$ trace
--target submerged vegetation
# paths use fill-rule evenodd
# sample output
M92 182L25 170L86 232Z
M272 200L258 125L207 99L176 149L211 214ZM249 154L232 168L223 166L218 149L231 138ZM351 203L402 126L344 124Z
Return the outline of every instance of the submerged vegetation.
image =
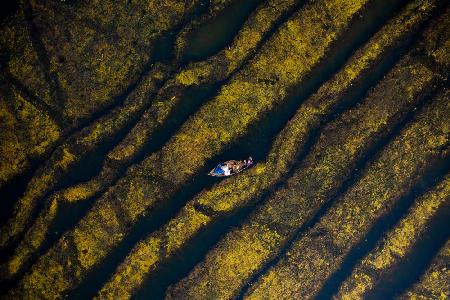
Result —
M238 2L234 0L58 2L25 0L0 23L0 193L5 195L0 231L0 292L5 299L78 298L257 299L305 299L316 298L357 299L396 296L411 299L448 298L448 229L426 236L448 218L449 180L450 95L447 87L450 62L450 9L445 1L431 0L390 1L280 0ZM253 155L257 165L240 174L220 181L206 176L208 170L223 159L240 159ZM407 269L410 275L401 281L395 273ZM410 257L421 257L416 264L410 264ZM393 291L382 290L386 283Z

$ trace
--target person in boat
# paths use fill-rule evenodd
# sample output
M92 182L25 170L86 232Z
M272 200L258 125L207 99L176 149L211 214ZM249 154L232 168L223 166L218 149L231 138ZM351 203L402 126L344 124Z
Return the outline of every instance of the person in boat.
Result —
M228 164L224 164L226 165L221 166L221 168L224 172L224 175L227 176L231 175L231 169Z

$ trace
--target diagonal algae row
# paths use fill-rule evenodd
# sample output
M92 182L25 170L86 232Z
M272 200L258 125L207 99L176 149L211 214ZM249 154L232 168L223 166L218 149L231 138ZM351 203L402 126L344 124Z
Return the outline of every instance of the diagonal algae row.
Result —
M100 290L100 297L113 297L119 295L129 295L137 289L149 273L153 273L163 261L184 247L189 240L201 230L240 207L247 205L262 195L264 191L274 186L288 170L302 148L311 132L318 128L323 120L334 111L335 107L346 100L344 95L359 78L378 63L386 50L396 44L427 17L433 7L423 7L422 14L416 14L416 8L422 4L418 1L414 1L403 12L389 22L363 47L353 55L339 73L321 87L319 91L302 104L295 115L278 136L268 156L267 161L259 163L256 167L239 176L221 181L209 190L202 192L184 206L177 215L158 231L151 234L145 239L137 244L107 284ZM405 19L411 22L405 23ZM200 205L201 211L197 210Z
M398 264L404 257L409 252L413 249L416 241L423 233L428 225L428 221L432 218L441 207L450 205L450 176L447 175L439 184L424 195L415 201L414 205L410 208L406 216L400 220L399 224L387 233L386 237L378 243L377 247L366 256L362 260L354 269L349 277L342 284L336 297L338 299L364 299L366 291L372 289L383 275Z
M422 120L423 126L414 126L404 133L412 136L416 135L418 140L426 136L425 130L429 130L431 135L427 139L431 148L425 157L420 161L417 156L420 148L425 146L425 141L419 140L414 144L409 142L405 145L407 153L403 153L404 162L400 165L378 159L378 161L387 167L386 174L390 176L397 175L386 181L386 177L377 177L380 171L374 170L373 174L369 173L360 184L349 193L349 200L359 201L374 198L371 206L366 206L367 209L375 207L368 215L362 213L364 205L358 206L354 202L338 209L326 216L325 220L314 227L304 239L304 243L288 253L284 259L283 271L274 271L274 269L259 280L258 285L262 287L254 289L255 296L259 297L263 294L274 292L284 287L280 284L287 278L280 274L288 269L293 272L292 265L285 261L295 261L295 265L304 270L311 270L301 274L295 271L296 276L291 276L292 280L302 282L301 286L297 284L291 285L293 281L287 280L285 288L288 292L291 286L293 292L308 297L317 293L320 286L337 267L352 243L357 242L358 238L350 234L361 237L370 225L369 216L377 218L377 214L371 215L380 208L385 213L392 204L390 199L397 199L402 195L399 185L391 185L392 181L396 183L403 182L398 179L406 174L412 175L401 180L419 180L420 174L427 176L425 170L419 172L417 166L409 165L414 162L418 164L426 163L430 158L436 157L445 161L445 157L448 152L448 127L445 120L449 120L448 91L440 95L433 106L437 111L433 111L429 108ZM447 27L449 9L445 13L431 24L424 34L425 42L423 46L428 57L434 59L430 64L436 67L435 63L439 63L438 69L447 77L448 71L448 60L445 55L448 51L448 32ZM369 183L378 184L376 180L380 180L380 189L376 190ZM409 183L403 193L415 185L414 181ZM336 247L341 241L349 241L345 246ZM344 218L341 214L349 213L351 217ZM434 122L443 122L440 129ZM381 204L380 201L386 199L391 202ZM427 164L418 166L424 168ZM391 160L396 157L392 154ZM296 257L291 259L295 252ZM272 283L279 286L275 288ZM367 183L367 189L363 185ZM351 209L354 205L356 209ZM362 193L365 189L366 194Z
M249 63L247 67L235 75L227 85L223 86L218 95L194 114L160 151L150 156L138 165L132 166L116 185L108 190L93 206L88 213L72 231L66 233L48 253L42 256L11 293L27 298L39 296L58 297L79 283L85 272L91 269L107 255L109 251L119 243L132 225L149 210L159 204L166 203L186 181L203 168L208 159L222 151L240 136L245 134L247 128L265 113L284 100L289 90L305 76L309 70L325 56L330 46L347 27L355 15L363 10L365 2L346 3L340 2L333 3L313 2L294 16L263 46L258 54ZM189 162L189 167L181 164L177 169L172 168L173 162ZM267 84L257 79L277 78L273 84ZM218 114L230 122L225 123L218 119ZM238 113L241 118L233 118Z
M293 242L285 255L262 276L258 280L250 289L245 296L250 299L258 299L277 295L282 298L311 298L316 295L326 280L339 266L350 249L365 237L375 221L389 212L398 201L421 181L423 176L429 176L428 172L443 163L448 157L449 152L448 129L448 118L450 111L450 104L445 94L441 94L429 105L424 108L410 125L405 128L363 172L363 176L331 206L327 213L310 229Z
M220 298L229 298L237 295L257 272L280 251L285 244L306 221L334 194L357 167L360 161L365 161L366 154L381 141L418 105L423 102L423 96L433 90L433 86L439 75L433 75L433 71L418 61L418 57L407 56L372 90L360 106L345 113L335 121L325 127L317 143L286 184L272 196L245 221L242 227L229 233L186 278L172 288L169 295L174 298L201 298L208 294Z
M187 67L188 73L196 76L203 73L205 68L212 70L216 68L217 62L221 60L221 66L229 66L219 74L202 78L201 82L194 81L188 85L185 80L186 69L182 69L175 78L167 81L157 94L153 103L145 112L138 122L123 139L106 156L99 174L90 180L59 191L52 195L30 229L27 232L15 251L14 255L9 259L6 266L2 266L2 273L5 278L10 278L18 272L41 246L45 240L49 228L56 216L58 203L65 202L77 202L84 201L105 191L120 175L122 170L134 162L146 148L150 142L155 149L156 142L152 142L154 133L162 128L170 120L173 124L173 111L180 103L193 101L185 97L190 90L199 85L211 85L224 80L241 67L263 40L268 32L272 29L271 25L276 25L281 14L289 12L294 6L295 1L284 1L276 6L272 3L258 7L250 17L227 50L236 53L232 56L225 56L225 50L202 62L195 63ZM247 41L249 33L256 36L251 42ZM84 151L93 151L96 149L84 147ZM99 132L98 136L104 138L104 134ZM143 99L148 96L137 94ZM98 124L99 129L105 124ZM80 157L82 153L75 155Z
M448 284L450 281L450 270L449 266L450 254L450 239L442 248L434 259L426 272L418 282L401 296L398 299L418 299L422 300L429 299L448 299L450 296L450 292Z

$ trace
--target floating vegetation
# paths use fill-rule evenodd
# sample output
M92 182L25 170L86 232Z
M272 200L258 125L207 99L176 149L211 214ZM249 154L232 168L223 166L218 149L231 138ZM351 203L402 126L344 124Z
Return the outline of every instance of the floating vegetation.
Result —
M354 1L296 0L241 1L233 0L147 1L57 2L25 0L7 11L0 24L0 193L4 195L0 226L0 294L5 299L65 298L210 299L335 298L339 299L390 298L448 298L448 232L443 223L448 219L450 114L448 85L450 43L448 2L439 0ZM206 175L220 161L244 159L253 155L256 166L221 181Z
M448 267L448 263L450 256L450 241L448 241L434 259L431 265L420 280L412 288L399 298L402 299L445 299L450 297L450 293L448 289L448 282L450 278L450 271Z

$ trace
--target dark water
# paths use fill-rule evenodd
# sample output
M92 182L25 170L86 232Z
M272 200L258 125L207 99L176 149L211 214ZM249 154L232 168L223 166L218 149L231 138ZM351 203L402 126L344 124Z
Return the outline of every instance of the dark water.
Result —
M15 0L6 0L2 1L2 8L0 11L0 22L2 22L8 17L12 15L18 10L19 6L19 1Z
M298 107L327 80L342 67L348 57L374 34L406 1L386 1L376 0L339 41L327 56L298 87L292 90L288 99L250 128L248 133L218 155L208 161L204 168L164 206L158 207L146 217L142 218L130 231L121 244L113 250L103 263L87 275L84 281L68 297L72 299L80 299L91 298L107 280L137 242L164 224L178 212L185 203L202 190L211 186L220 180L204 175L219 162L231 159L243 159L252 155L256 162L265 160L275 137L294 114ZM168 286L183 278L233 226L239 226L255 207L249 206L219 219L190 240L187 246L169 260L163 263L160 269L147 279L143 286L134 297L138 299L162 299ZM224 10L218 17L191 33L188 48L181 65L193 60L200 60L213 54L229 44L250 13L261 2L261 0L236 1ZM198 108L215 95L224 81L214 85L200 87L189 91L181 103L173 113L168 123L152 137L151 141L137 158L136 163L160 148ZM406 43L391 51L375 70L371 72L364 81L356 85L343 105L335 108L335 115L324 121L328 122L337 115L358 103L369 89L388 71L414 40L412 36ZM113 140L106 144L94 153L89 155L60 183L59 187L66 187L89 179L99 173L105 154L124 137L122 136L131 128L131 124ZM72 228L94 202L95 198L80 205L63 205L44 249L48 249L60 236L63 231ZM172 51L175 34L171 33L161 40L155 61L168 62L174 58ZM328 299L343 277L336 276L329 284L330 288L324 290L322 299ZM115 105L122 103L126 96L135 88L139 79L118 97ZM399 286L409 286L413 280L411 278L399 283L402 279L392 277L389 280ZM432 239L430 243L436 246L426 253L436 252L442 240ZM416 265L416 275L422 272L427 263ZM319 129L311 139L310 147L319 133ZM387 296L388 292L380 290L378 295ZM201 15L206 9L198 10L196 17ZM398 220L402 210L392 217ZM411 200L424 191L422 190L413 195ZM108 109L99 113L96 117L108 112ZM353 257L350 262L354 264L358 261ZM124 173L126 169L121 169L120 173ZM256 202L263 202L264 197Z
M413 250L403 258L400 264L383 277L373 290L366 295L366 299L374 300L381 299L393 299L403 294L406 290L420 279L424 272L429 266L435 256L450 238L450 228L449 224L450 216L450 207L448 203L442 207L432 219L426 224L426 229L413 246Z
M429 168L425 173L421 180L403 197L397 202L389 213L381 217L374 223L366 236L356 245L349 252L344 259L339 270L332 274L322 288L316 299L329 299L332 295L338 291L340 285L351 273L353 269L361 259L370 252L390 229L394 227L403 216L405 216L409 208L413 205L415 200L435 185L442 179L444 175L450 171L450 162L448 157L444 162ZM436 251L448 237L449 228L442 228L430 234L430 227L426 232L428 246L420 250L423 256L417 260L417 264L408 264L410 274L401 276L393 276L388 280L392 283L389 287L381 288L378 286L371 294L373 299L391 299L393 295L399 294L411 285L413 281L411 275L415 278L424 272L426 266L426 262L431 259ZM448 215L448 209L443 209L439 213L429 224L436 224L443 220L443 215ZM446 223L440 223L441 228L449 226L441 226ZM402 270L401 266L396 269ZM423 243L419 240L418 244ZM414 254L417 249L415 247Z
M301 103L316 90L325 81L338 70L353 51L373 34L384 22L387 17L401 6L403 2L400 1L392 5L391 10L369 10L369 16L365 16L341 39L339 43L325 60L310 73L315 75L309 77L296 88L289 99L265 117L252 128L246 136L236 142L232 147L216 157L211 161L207 169L213 167L216 162L236 158L244 158L251 154L257 162L265 160L274 138L293 115ZM166 263L146 281L144 285L136 295L136 299L162 299L167 287L187 275L194 265L203 259L206 252L214 246L220 238L234 226L238 226L254 208L250 206L230 215L220 219L194 237L180 253ZM392 65L409 44L404 47L400 47L371 74L364 83L356 87L348 102L335 110L337 114L357 103L363 96L369 87L378 81ZM195 180L205 180L200 178Z
M249 15L263 0L247 0L245 1L235 1L225 8L214 18L188 34L189 41L184 56L184 60L190 61L193 60L201 60L218 52L230 43Z
M249 130L248 134L241 138L222 153L211 159L201 171L192 179L192 183L182 188L170 202L139 222L124 241L106 260L98 270L94 270L90 276L71 294L71 298L76 298L94 295L139 239L144 237L165 223L190 199L200 191L213 185L218 179L205 176L205 173L219 162L231 159L242 159L252 155L256 161L265 160L274 138L293 115L301 103L338 70L349 56L374 33L379 29L389 16L391 16L405 1L397 1L381 7L374 4L360 20L356 20L357 25L353 26L345 36L341 38L324 62L317 66L305 80L295 89L291 93L289 99L279 106ZM150 278L145 283L141 290L136 294L136 298L155 299L162 298L168 285L172 284L188 274L194 265L201 260L209 249L233 226L237 226L255 207L248 207L230 216L224 217L205 229L188 243L187 247L172 259L164 263L160 269ZM342 107L336 108L336 114L354 105L365 93L370 86L377 82L392 65L404 50L400 47L397 52L393 51L392 56L383 63L379 69L354 91L353 98ZM99 275L100 270L104 275Z

